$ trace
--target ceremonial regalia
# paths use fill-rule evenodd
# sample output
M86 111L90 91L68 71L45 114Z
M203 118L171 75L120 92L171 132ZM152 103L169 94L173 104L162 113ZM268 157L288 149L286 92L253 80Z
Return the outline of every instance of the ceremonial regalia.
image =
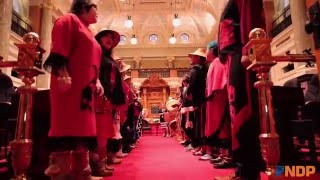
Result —
M206 54L204 49L199 48L194 52L189 54L189 57L193 58L193 56L199 56L200 60L195 64L193 64L193 66L190 72L190 82L188 86L187 92L187 96L191 96L192 98L191 102L192 100L191 106L193 106L195 110L194 111L193 127L195 131L194 140L193 144L198 147L201 143L202 138L204 137L205 125L205 104L206 79L207 71L208 69L205 63Z
M243 47L249 40L248 36L250 31L254 28L261 28L265 29L265 25L263 5L262 0L229 0L221 16L219 27L218 41L220 60L225 64L227 71L227 86L230 111L232 122L232 145L234 160L239 164L238 175L247 179L254 179L258 177L262 162L260 147L258 136L260 132L259 128L258 99L256 90L253 86L256 77L254 73L245 69L241 63L242 56L247 54L247 51Z
M214 136L214 139L218 138L221 139L229 137L230 129L231 124L227 122L229 121L227 114L230 112L226 112L228 104L228 99L227 92L225 87L226 85L226 81L225 66L220 62L219 58L215 58L210 64L207 75L206 84L206 98L207 96L206 114L205 136L208 137Z
M101 48L94 38L86 23L74 14L71 13L61 17L55 22L52 34L52 45L50 55L47 61L52 67L50 90L51 114L51 119L49 136L54 138L65 137L95 137L96 135L96 123L93 102L93 95L96 81L98 77L101 55ZM72 81L71 87L68 89L60 88L58 77L55 71L57 66L65 67L69 73Z

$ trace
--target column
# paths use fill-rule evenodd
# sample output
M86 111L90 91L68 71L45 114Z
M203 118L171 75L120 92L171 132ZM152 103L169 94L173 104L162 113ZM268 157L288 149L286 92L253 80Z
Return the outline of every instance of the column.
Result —
M44 0L43 2L42 9L41 24L40 33L41 43L41 47L46 50L46 52L43 56L43 60L44 62L47 58L50 52L51 40L51 33L53 26L52 22L53 12L53 5L51 0ZM40 75L37 79L36 83L38 88L49 88L49 84L50 76L47 72L45 75Z
M175 57L166 57L167 64L168 68L174 68L174 63Z
M290 7L292 23L294 36L294 40L296 49L296 53L302 53L303 50L307 48L313 48L312 45L312 36L307 34L305 31L305 22L308 20L305 1L299 0L290 0Z
M135 63L134 62L134 67L135 69L139 69L140 68L141 60L142 58L138 56L134 57L133 58L133 59Z
M147 97L147 89L145 88L143 88L143 105L145 108L146 106L148 110Z
M12 12L12 4L13 4L12 0L1 0L0 3L0 56L4 57L3 58L3 60L8 60L9 50L9 45L11 28ZM3 72L8 74L11 73L6 71L8 70L5 70Z

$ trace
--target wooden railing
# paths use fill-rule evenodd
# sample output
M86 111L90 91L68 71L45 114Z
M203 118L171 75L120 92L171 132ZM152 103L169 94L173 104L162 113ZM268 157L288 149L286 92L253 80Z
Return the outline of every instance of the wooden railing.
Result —
M190 68L181 68L169 69L159 68L157 69L143 69L137 70L138 72L138 77L141 78L148 78L151 74L155 73L159 74L161 78L170 78L170 72L171 70L175 70L177 73L176 72L176 76L173 77L182 77L186 74L190 72ZM128 71L127 75L130 75L131 73L131 71Z
M279 34L288 27L292 24L291 14L290 7L291 6L287 6L284 10L282 14L275 19L272 23L272 28L270 32L270 35L273 37L277 36Z
M189 68L186 68L182 69L177 69L177 75L178 77L182 77L186 74L190 74L189 73L191 69Z
M148 78L151 74L155 73L160 74L158 75L162 78L169 78L170 76L170 70L168 69L142 69L144 70L139 70L139 78Z

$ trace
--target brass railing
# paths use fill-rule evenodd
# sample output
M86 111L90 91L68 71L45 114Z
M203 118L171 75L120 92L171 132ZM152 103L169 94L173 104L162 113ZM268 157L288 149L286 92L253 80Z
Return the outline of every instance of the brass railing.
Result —
M273 37L275 37L292 24L291 14L290 7L291 6L287 6L284 10L282 14L277 17L272 23L272 30L271 28L270 35Z
M28 32L31 32L32 30L31 26L26 22L17 14L14 11L12 14L12 19L11 30L17 34L22 37Z

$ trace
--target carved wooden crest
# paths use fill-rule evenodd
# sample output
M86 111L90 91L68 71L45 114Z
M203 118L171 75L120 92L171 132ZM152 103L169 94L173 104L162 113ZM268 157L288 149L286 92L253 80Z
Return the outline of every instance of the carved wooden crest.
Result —
M141 87L168 87L168 86L167 82L160 77L158 73L154 73L150 75L148 79L147 79L142 83Z

